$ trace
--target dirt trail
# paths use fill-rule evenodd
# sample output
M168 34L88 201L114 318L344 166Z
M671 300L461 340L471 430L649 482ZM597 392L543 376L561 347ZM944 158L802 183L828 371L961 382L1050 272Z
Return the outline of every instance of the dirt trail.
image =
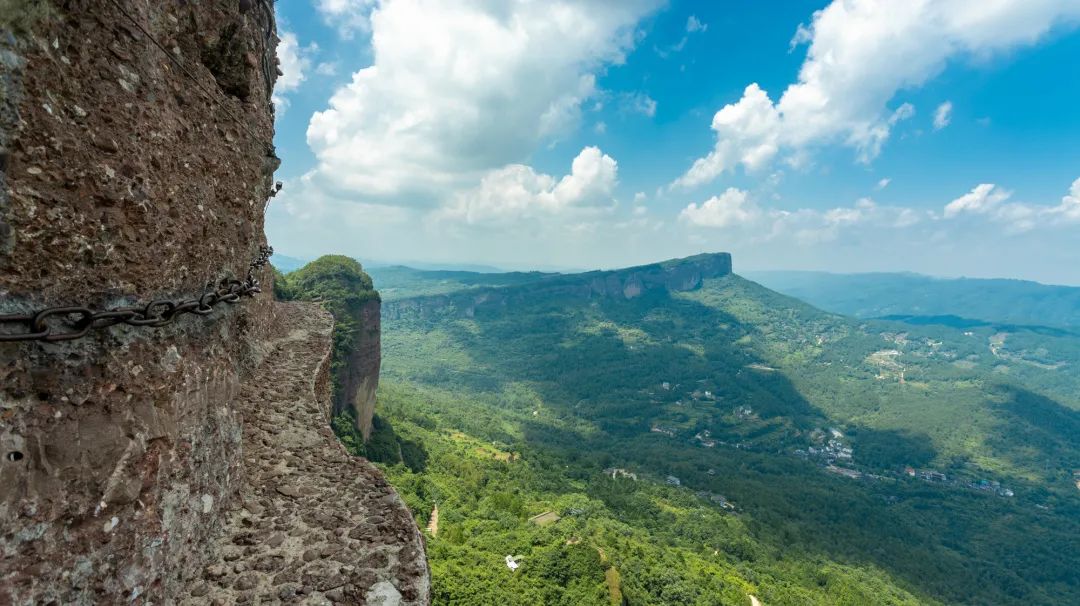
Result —
M420 533L405 505L376 468L365 460L350 456L329 429L327 419L329 408L325 386L332 322L329 314L314 304L278 303L275 308L279 329L270 352L243 393L241 408L244 420L243 456L245 484L228 517L226 529L213 547L218 560L206 567L202 580L194 582L183 604L223 604L246 603L300 604L363 603L371 605L426 604L429 598L429 578Z
M438 532L439 524L439 512L438 507L436 504L433 508L429 522L427 526L427 530L431 535L432 537L436 537Z

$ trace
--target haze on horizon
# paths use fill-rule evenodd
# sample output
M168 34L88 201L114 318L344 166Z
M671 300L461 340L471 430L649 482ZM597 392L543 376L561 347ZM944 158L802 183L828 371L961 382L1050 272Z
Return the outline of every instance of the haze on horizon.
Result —
M767 8L744 2L558 0L551 2L455 0L302 0L277 5L281 38L278 53L283 73L276 88L277 139L285 189L270 203L266 230L279 253L302 258L337 252L368 260L543 269L614 268L707 252L731 251L737 270L804 269L838 272L909 271L941 276L1017 278L1080 286L1080 60L1080 0L1004 0L999 2L850 0L793 2Z

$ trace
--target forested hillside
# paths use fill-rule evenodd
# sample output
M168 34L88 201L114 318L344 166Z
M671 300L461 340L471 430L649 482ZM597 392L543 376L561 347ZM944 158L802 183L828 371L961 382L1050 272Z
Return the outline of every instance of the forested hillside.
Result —
M951 327L857 320L829 314L734 275L710 279L686 291L656 289L629 296L582 296L548 288L551 276L449 276L400 271L400 292L432 292L432 285L462 284L466 299L501 303L466 307L453 297L399 300L383 324L384 368L375 434L363 451L381 464L427 530L436 604L748 604L752 595L764 604L1067 603L1080 600L1080 480L1079 340L1068 332L987 326Z
M747 277L777 291L793 296L829 311L864 318L891 316L915 316L934 323L961 326L974 320L989 323L1080 328L1080 287L1055 286L1022 280L961 278L951 279L904 273L835 274L824 272L798 271L763 271L745 273Z
M377 283L386 300L400 299L425 295L444 294L468 289L498 286L507 286L531 282L554 274L535 272L486 273L469 271L427 270L398 265L378 267L369 267L368 271Z

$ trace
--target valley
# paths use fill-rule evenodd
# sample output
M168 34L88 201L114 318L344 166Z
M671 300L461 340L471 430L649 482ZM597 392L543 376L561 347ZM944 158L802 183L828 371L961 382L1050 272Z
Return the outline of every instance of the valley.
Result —
M617 574L620 598L632 604L746 604L752 594L764 604L968 603L1001 604L1080 598L1080 581L1070 557L1080 536L1080 501L1074 474L1080 467L1080 402L1076 397L1078 340L1066 331L1050 333L997 326L951 327L831 315L730 273L707 256L618 271L571 275L432 272L395 268L394 294L384 302L383 371L374 434L364 453L381 464L424 528L438 506L438 536L428 536L435 603L611 604L610 578ZM559 520L542 526L528 520L551 511ZM520 568L507 570L506 555L514 556Z

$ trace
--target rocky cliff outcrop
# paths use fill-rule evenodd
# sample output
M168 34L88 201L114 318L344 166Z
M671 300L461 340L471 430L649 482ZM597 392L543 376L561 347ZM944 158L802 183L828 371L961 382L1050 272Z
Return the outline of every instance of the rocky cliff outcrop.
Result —
M721 277L732 273L731 255L727 253L714 253L612 271L598 271L569 275L541 275L533 282L504 287L481 288L445 295L425 296L385 302L383 312L389 320L409 315L456 314L471 316L484 310L519 304L535 297L604 298L633 299L658 290L678 292L697 289L705 279Z
M364 302L355 313L356 326L352 347L343 366L340 370L339 383L341 387L333 406L333 414L338 415L349 409L355 418L357 428L361 433L365 441L370 438L375 408L381 361L381 301L376 297Z
M277 303L275 329L268 342L268 355L242 389L237 407L244 416L243 459L245 479L240 488L241 505L229 511L225 528L210 551L217 559L206 565L202 577L193 579L181 604L267 602L276 603L425 604L429 601L428 571L420 532L405 504L372 463L349 454L330 429L326 416L330 403L329 370L333 321L329 313L314 303Z
M353 418L356 427L366 442L370 436L381 363L381 298L370 277L357 260L341 255L325 255L283 278L282 286L286 297L319 302L335 317L335 340L332 363L333 405L326 412L333 417L347 413Z
M272 146L273 120L270 96L276 72L274 8L269 0L135 2L131 0L8 0L0 17L0 314L25 314L51 305L107 309L196 296L221 279L243 278L264 240L263 215L278 162ZM219 555L213 547L227 532L238 492L245 485L243 391L266 354L275 312L267 294L232 305L219 304L209 315L187 314L162 327L114 325L72 341L0 343L0 604L176 603ZM47 321L56 330L70 331L80 315L58 314ZM415 528L397 516L392 531L407 539ZM24 332L29 328L0 320L0 334ZM355 541L354 561L370 555Z

